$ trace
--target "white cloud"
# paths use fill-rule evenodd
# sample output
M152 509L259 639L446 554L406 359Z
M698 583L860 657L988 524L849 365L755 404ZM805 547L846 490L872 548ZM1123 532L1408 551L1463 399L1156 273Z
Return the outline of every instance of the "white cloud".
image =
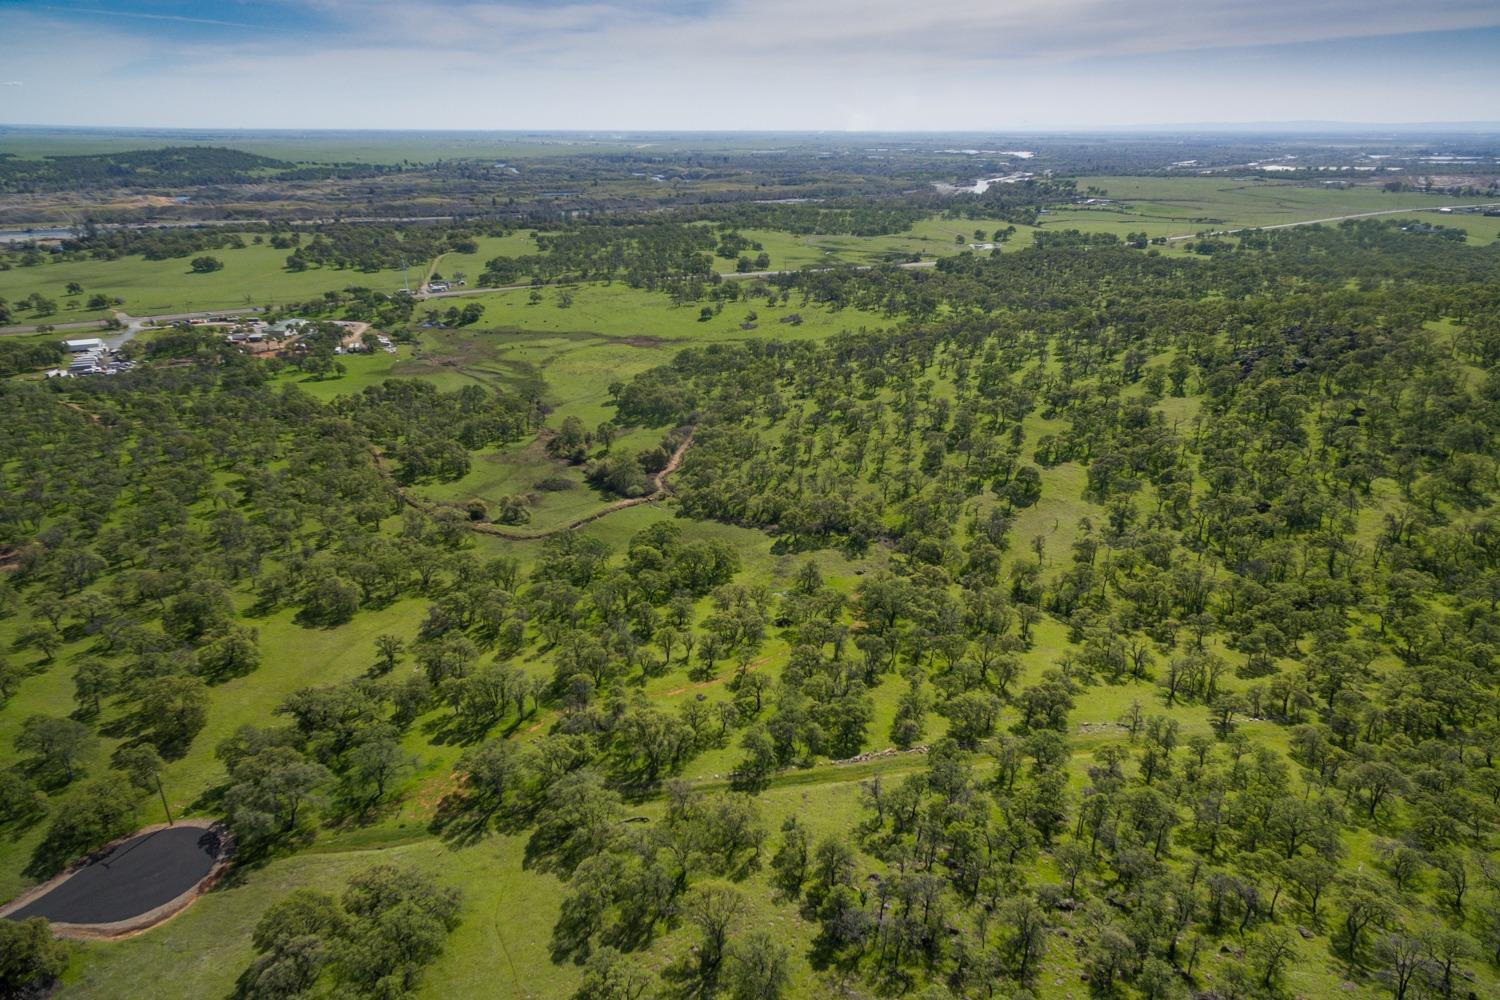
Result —
M1437 0L1419 5L1381 0L1266 0L1254 4L1239 0L946 0L937 4L903 0L726 0L692 17L665 3L567 3L542 6L476 2L410 3L399 0L323 0L313 6L326 15L348 19L367 42L385 39L470 50L525 51L533 46L648 56L704 46L709 53L823 56L861 55L924 62L1106 57L1237 46L1279 44L1500 26L1500 5L1490 0Z
M33 9L61 12L74 16L81 15L105 18L118 18L214 26L251 28L255 25L244 22L189 16L133 11L112 10L101 8L65 7L49 4L36 4Z
M223 32L213 41L174 39L168 29L141 30L117 18L63 23L44 14L0 7L9 73L50 84L0 98L0 122L271 127L931 129L1064 128L1147 122L1301 119L1410 120L1490 118L1500 76L1494 60L1449 60L1437 71L1404 74L1391 64L1339 65L1249 47L1500 26L1500 5L1491 0L1438 0L1419 6L1382 0L1333 0L1311 5L1291 0L943 0L728 0L684 6L682 2L483 3L476 0L304 0L286 7L306 14L307 30ZM55 51L63 37L70 55L67 73L56 72Z

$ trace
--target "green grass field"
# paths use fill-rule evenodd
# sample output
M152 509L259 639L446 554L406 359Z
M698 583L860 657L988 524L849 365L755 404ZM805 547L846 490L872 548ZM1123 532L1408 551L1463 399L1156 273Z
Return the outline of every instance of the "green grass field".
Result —
M49 261L30 267L17 266L0 273L0 296L13 304L37 292L55 302L59 311L49 317L16 309L15 322L28 324L65 322L103 318L109 312L88 310L87 300L96 293L124 300L119 308L133 316L283 304L315 297L326 291L358 286L390 292L403 287L400 269L374 272L317 268L295 273L284 268L288 252L265 245L248 245L242 249L205 251L223 262L223 269L205 274L192 273L189 266L192 257L150 261L135 255L112 261ZM70 297L65 290L71 281L83 286L82 294Z
M1041 228L1180 236L1211 229L1253 227L1363 213L1410 209L1416 215L1396 217L1466 228L1473 243L1486 244L1500 238L1500 218L1458 214L1437 216L1431 210L1474 200L1407 192L1388 193L1373 187L1308 186L1291 180L1173 177L1088 177L1087 183L1106 190L1110 203L1053 210L1041 218ZM212 253L224 262L224 269L209 274L192 274L188 258L149 262L136 256L114 261L47 262L0 272L0 297L13 303L38 292L58 305L50 317L13 308L17 324L57 323L103 318L108 313L86 307L95 294L124 299L122 309L133 316L282 304L357 285L390 292L402 288L404 276L396 269L374 272L316 268L294 273L284 268L286 252L255 245ZM744 230L743 236L762 244L773 269L873 263L893 256L916 256L928 260L966 250L1006 224L998 220L949 219L938 216L919 221L907 232L877 237L797 235L766 230ZM665 330L685 333L698 322L695 310L631 304L619 313L617 299L585 287L569 289L574 298L571 316L546 317L547 307L555 302L556 290L546 290L541 306L528 306L525 293L479 297L487 311L483 325L505 325L534 330L587 330L661 336ZM538 251L529 229L505 237L481 237L473 254L443 253L438 259L411 261L410 286L416 288L431 272L455 281L461 274L471 287L478 283L486 262L497 256L527 256ZM839 324L837 318L819 324L805 310L757 308L761 330L778 336L821 336ZM801 310L810 325L796 329L770 326L777 315ZM711 325L740 324L748 311L729 306ZM1033 229L1023 226L1001 249L1009 251L1029 245ZM719 273L734 273L736 262L713 258ZM70 296L65 291L71 281L83 286L83 294ZM1166 252L1186 251L1181 240L1167 245Z
M1124 201L1129 212L1143 219L1189 225L1185 231L1222 226L1263 226L1350 214L1403 209L1421 209L1475 203L1486 200L1409 192L1392 193L1370 186L1345 187L1256 178L1202 177L1102 177L1086 178L1087 185L1103 189L1111 200Z
M425 278L431 270L450 282L459 280L460 275L470 286L477 285L486 263L493 258L501 256L518 257L538 254L539 250L529 230L521 230L504 237L481 237L475 240L478 249L471 255L452 251L441 254L437 259L426 263L419 274L414 271L412 285L415 289L419 278Z
M566 286L573 303L565 308L558 305L558 288L542 289L542 301L532 304L526 289L482 293L453 300L430 300L434 303L479 303L485 310L478 327L570 334L582 331L619 338L634 338L640 343L671 341L679 348L707 342L765 337L777 339L820 339L838 332L889 326L887 318L853 310L832 310L812 304L803 305L795 294L787 304L768 305L763 297L724 304L722 312L707 319L701 318L699 302L675 307L666 295L632 288L618 283ZM742 329L752 312L757 313L753 329ZM802 318L798 325L781 321L796 314Z

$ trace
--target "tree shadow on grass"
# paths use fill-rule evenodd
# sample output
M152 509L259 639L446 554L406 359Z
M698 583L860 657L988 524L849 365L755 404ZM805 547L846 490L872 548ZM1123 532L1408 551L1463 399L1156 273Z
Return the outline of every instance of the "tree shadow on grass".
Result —
M424 720L419 727L430 743L437 745L448 745L471 746L484 741L499 720L469 720L454 711Z
M717 994L722 963L712 969L704 969L696 946L667 965L660 973L663 986L660 996L665 1000L693 1000L693 998L712 997Z
M310 824L299 824L297 828L250 842L235 841L233 849L233 863L214 888L231 888L244 885L249 875L266 867L275 861L294 856L314 842L317 828Z
M832 970L836 971L845 979L857 974L860 960L863 954L862 949L845 946L841 947L830 941L825 933L819 933L808 952L807 957L811 968L819 972Z
M530 818L529 814L513 805L493 804L479 799L460 790L446 794L439 803L428 829L446 843L457 847L472 846L492 834L509 834L518 832L526 826Z
M86 853L88 845L47 837L35 846L22 872L29 877L41 880L50 878L62 872L72 864L82 862L90 856Z
M396 794L385 795L379 798L356 797L348 793L340 793L332 797L331 806L323 824L326 829L345 832L374 825L391 818L398 814L407 796Z
M225 782L204 789L188 806L189 811L196 814L218 814L222 812L224 800L229 787L229 783Z

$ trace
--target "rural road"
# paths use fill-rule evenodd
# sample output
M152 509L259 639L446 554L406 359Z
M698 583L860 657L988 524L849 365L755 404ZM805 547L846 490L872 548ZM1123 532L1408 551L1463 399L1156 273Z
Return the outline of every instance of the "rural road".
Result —
M258 307L160 315L149 317L133 317L117 310L114 317L126 326L124 331L115 336L105 338L107 346L114 351L132 339L148 325L170 324L176 322L203 319L219 316L235 316L250 315L260 311Z
M126 326L126 335L107 339L111 340L111 346L118 346L114 342L124 343L146 326L154 324L158 325L198 319L206 319L216 316L237 316L250 315L260 311L259 307L249 307L154 315L143 317L134 317L116 310L113 316ZM87 330L98 331L104 328L105 320L91 320L53 324L49 325L50 329L57 332ZM38 325L0 327L0 335L35 333Z

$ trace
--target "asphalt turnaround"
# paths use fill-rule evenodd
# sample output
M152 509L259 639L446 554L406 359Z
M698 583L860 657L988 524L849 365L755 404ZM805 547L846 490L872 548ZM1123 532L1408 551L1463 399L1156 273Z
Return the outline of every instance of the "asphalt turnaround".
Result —
M142 834L125 841L53 889L7 916L14 921L40 916L55 922L82 924L106 924L135 918L167 903L191 889L208 874L221 854L220 832L195 826L177 826Z

